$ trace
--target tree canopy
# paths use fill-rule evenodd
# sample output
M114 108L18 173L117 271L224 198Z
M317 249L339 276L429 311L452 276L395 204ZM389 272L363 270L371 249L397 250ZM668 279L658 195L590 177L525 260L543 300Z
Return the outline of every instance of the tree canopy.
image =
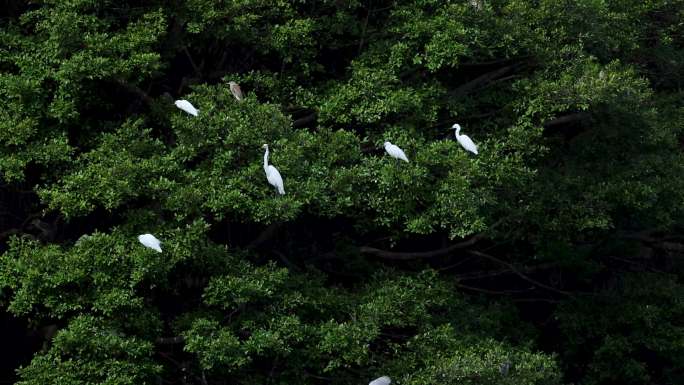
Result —
M52 330L28 356L14 360L6 378L21 385L142 384L363 384L386 374L398 385L455 384L676 384L684 381L684 0L346 0L211 1L49 0L26 2L9 0L0 10L0 312L31 330ZM283 176L286 194L278 195L263 173L263 144L269 144L271 162ZM478 156L465 151L454 138L454 122L478 145ZM161 240L161 254L140 244L136 236L149 232ZM408 163L387 156L382 145L389 140L408 155ZM200 111L196 117L177 109L173 101L187 99ZM241 102L232 96L228 82L237 81L246 96Z

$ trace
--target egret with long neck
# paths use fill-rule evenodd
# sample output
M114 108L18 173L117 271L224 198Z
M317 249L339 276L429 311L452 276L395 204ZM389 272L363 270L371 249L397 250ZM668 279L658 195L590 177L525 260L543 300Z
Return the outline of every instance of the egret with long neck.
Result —
M471 139L466 135L460 135L461 126L459 124L455 124L451 127L455 129L455 135L457 140L462 147L467 151L469 151L477 155L478 151L477 147Z
M284 195L285 193L284 187L283 180L278 170L273 166L268 164L269 148L267 144L264 144L263 147L265 150L263 163L263 167L268 181L270 184L276 188L279 194Z

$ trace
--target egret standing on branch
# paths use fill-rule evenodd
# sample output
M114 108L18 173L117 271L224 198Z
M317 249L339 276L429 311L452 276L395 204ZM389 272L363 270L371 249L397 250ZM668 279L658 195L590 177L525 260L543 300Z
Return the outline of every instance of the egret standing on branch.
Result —
M461 128L459 124L455 124L451 127L455 129L455 135L457 140L464 149L473 153L477 155L478 153L477 147L471 139L466 135L460 135Z
M392 157L398 159L404 160L405 162L409 162L409 161L402 149L401 149L397 146L389 142L384 142L384 147L387 153Z
M229 82L230 90L230 91L235 98L239 101L243 101L244 97L240 87L236 82L232 81Z
M177 100L175 101L175 105L180 109L191 115L196 116L198 115L198 111L189 101L181 99L182 100Z
M161 254L162 250L160 246L160 240L155 237L154 235L150 234L143 234L138 236L138 239L140 243L147 247L157 251Z
M285 193L284 187L283 180L278 170L273 166L268 164L269 151L268 144L264 144L263 147L265 150L263 167L267 178L268 182L276 188L279 194L284 195Z
M370 382L369 385L389 385L391 384L391 380L390 377L386 376L382 376Z

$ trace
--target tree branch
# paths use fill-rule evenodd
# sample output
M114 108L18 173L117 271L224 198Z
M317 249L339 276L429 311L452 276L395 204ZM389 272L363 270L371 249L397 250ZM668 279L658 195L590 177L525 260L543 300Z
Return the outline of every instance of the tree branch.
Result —
M153 106L152 105L154 101L153 98L148 95L149 94L137 86L117 77L114 81L128 91L135 94L149 106Z
M435 250L419 252L397 252L384 250L366 246L363 246L359 249L362 254L370 255L385 259L400 260L410 260L430 258L447 255L456 250L465 248L474 244L486 236L483 232L475 235L466 241L454 244L445 248Z
M503 265L507 267L514 273L524 280L535 285L553 292L567 296L573 297L572 293L558 289L533 279L528 276L521 271L512 264L488 254L479 251L471 250L466 251L470 254L484 258L495 262Z
M182 336L175 336L173 337L159 337L155 342L160 345L169 345L182 344L185 342L185 338Z
M515 294L526 293L534 289L534 288L523 290L493 290L487 289L466 285L460 283L456 283L456 286L464 289L493 295L511 295Z
M357 52L357 57L361 52L363 47L369 21L370 16L372 12L372 9L371 9L367 11L367 14L362 28L362 32Z
M590 114L586 112L578 112L559 117L546 122L542 125L546 128L551 128L551 127L569 123L584 120L590 117Z
M455 275L454 278L461 280L475 280L487 278L491 278L497 276L509 274L516 274L516 272L508 268L503 269L492 271L478 271L470 273ZM518 272L530 273L551 268L558 266L557 263L551 262L528 267L523 269L519 269Z
M491 71L479 76L472 80L471 80L448 93L449 96L454 97L461 97L466 95L475 89L512 72L524 66L526 63L516 63Z
M247 249L254 249L259 247L266 242L276 235L282 223L272 223L264 229L260 235L247 245Z
M202 77L200 69L196 64L192 57L192 56L186 46L183 47L184 52L189 60L190 63L197 76L200 78Z
M301 118L297 119L293 122L293 126L296 127L302 127L307 125L315 121L317 117L317 114L318 113L314 112L310 114Z

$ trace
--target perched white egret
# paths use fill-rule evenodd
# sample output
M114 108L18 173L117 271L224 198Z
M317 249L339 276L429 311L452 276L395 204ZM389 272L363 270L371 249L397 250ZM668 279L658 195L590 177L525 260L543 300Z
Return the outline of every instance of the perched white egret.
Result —
M508 360L500 365L499 372L504 376L508 374L511 366L511 364Z
M455 124L451 127L455 129L455 135L457 140L464 149L473 153L477 155L478 153L477 147L471 139L466 135L460 135L461 128L459 124Z
M382 376L370 382L369 385L389 385L391 384L391 380L390 377L386 376Z
M160 244L161 243L159 239L157 239L154 235L150 234L143 234L138 236L138 239L140 243L149 248L156 250L156 251L161 253L162 251Z
M197 116L199 111L188 101L183 99L175 101L175 105L180 109L194 116Z
M484 1L482 0L470 0L469 2L471 6L477 10L477 11L481 11L482 10Z
M86 234L84 234L78 238L75 243L75 246L77 246L81 244L83 242L92 237L93 236Z
M269 151L268 144L264 144L263 147L265 150L263 167L266 174L267 179L270 184L274 186L281 195L285 194L283 180L278 170L273 166L268 164Z
M409 162L409 161L402 149L401 149L397 146L389 142L384 142L384 147L386 151L391 157Z
M242 101L244 97L240 87L236 82L230 80L229 84L230 88L230 91L235 98L239 101Z

